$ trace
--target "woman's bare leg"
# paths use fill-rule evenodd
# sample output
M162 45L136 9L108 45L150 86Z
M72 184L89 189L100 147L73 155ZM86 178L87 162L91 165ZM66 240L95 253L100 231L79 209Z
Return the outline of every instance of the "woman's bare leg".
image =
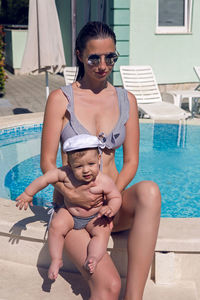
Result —
M158 186L153 182L149 181L145 181L136 184L123 192L123 199L122 206L119 213L114 220L114 231L124 230L130 228L130 231L128 241L128 265L126 289L124 300L142 300L144 289L149 271L152 262L157 236L160 218L161 195Z
M102 259L107 250L108 241L110 236L111 231L111 227L108 221L109 220L104 217L100 217L102 218L96 218L89 222L87 226L86 225L86 229L90 234L92 236L87 249L87 257L84 265L87 271L88 270L91 274L95 272L94 271L98 262ZM97 224L100 223L102 224Z
M89 300L118 300L119 295L121 286L121 283L119 275L109 255L106 253L97 265L93 274L89 274L84 267L84 265L87 255L87 249L90 239L88 232L85 230L71 230L67 235L65 239L65 247L69 256L74 263L80 271L85 279L86 279L90 288L91 294Z
M73 218L72 217L70 213L64 208L60 208L58 212L54 214L54 215L51 222L48 234L48 241L49 251L51 258L51 263L48 271L48 275L49 279L54 280L57 278L59 270L62 266L63 264L62 259L62 255L64 244L64 239L67 232L73 228L74 224Z

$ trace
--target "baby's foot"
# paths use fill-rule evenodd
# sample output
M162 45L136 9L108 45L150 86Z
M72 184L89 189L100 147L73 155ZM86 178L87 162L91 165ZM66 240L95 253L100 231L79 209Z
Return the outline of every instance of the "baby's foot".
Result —
M48 278L52 280L56 280L58 275L59 270L63 265L63 264L62 260L52 260L51 264L48 271Z
M92 257L89 258L85 260L87 261L85 262L84 266L87 271L89 271L90 274L93 274L97 264L97 262L96 258Z

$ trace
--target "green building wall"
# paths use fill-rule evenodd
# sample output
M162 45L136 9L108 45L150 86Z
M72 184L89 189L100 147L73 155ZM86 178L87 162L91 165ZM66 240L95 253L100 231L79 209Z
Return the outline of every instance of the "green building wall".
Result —
M130 0L116 0L112 1L108 1L109 3L108 12L109 10L109 23L116 35L117 42L116 47L117 51L121 54L117 62L114 67L113 73L112 76L114 86L118 86L122 85L119 69L120 64L121 65L128 65L129 63L129 51L130 45L129 47L130 25Z
M72 49L71 45L72 41L71 36L71 9L70 0L65 1L61 0L56 0L55 2L56 4L58 15L60 23L61 32L63 41L64 52L65 54L66 64L69 66L71 66Z
M156 34L157 1L153 0L130 0L130 64L141 65L151 65L155 73L157 81L161 84L198 82L198 79L193 69L193 66L200 65L200 0L193 0L193 4L191 34Z
M26 44L27 30L16 29L5 29L5 60L6 68L11 72L15 74L18 74L21 67L21 63L23 56L25 45Z

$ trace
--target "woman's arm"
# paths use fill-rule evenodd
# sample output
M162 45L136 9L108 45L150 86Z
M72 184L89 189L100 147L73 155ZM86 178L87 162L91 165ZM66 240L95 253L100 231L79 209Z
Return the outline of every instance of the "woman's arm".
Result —
M61 131L62 131L64 119L66 111L67 104L67 100L64 96L61 90L55 90L49 95L46 106L45 110L43 128L42 132L41 153L41 159L40 163L41 167L43 173L47 172L48 170L56 168L56 160L59 144Z
M50 170L56 168L56 161L60 138L61 133L65 116L67 104L67 99L63 94L61 90L55 90L49 95L45 110L44 119L43 129L42 133L41 152L41 159L40 164L43 174ZM67 197L71 197L71 191L65 187L63 183L58 182L54 185L62 195L67 194Z
M133 94L129 93L128 94L129 104L130 108L129 113L129 118L126 124L126 135L125 140L123 146L123 167L117 178L116 182L115 182L119 190L119 191L123 191L124 189L130 182L134 177L136 173L138 167L139 157L139 125L138 112L136 99Z

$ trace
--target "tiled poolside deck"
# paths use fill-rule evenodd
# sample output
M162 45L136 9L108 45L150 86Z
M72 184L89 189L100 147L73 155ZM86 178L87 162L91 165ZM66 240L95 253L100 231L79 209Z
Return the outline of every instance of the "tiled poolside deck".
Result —
M3 98L0 98L0 116L4 116L21 114L39 112L43 112L45 107L46 102L46 98L45 93L46 93L45 86L45 75L14 75L8 72L7 73L6 90ZM65 84L63 75L55 75L49 74L49 87L51 91L60 87Z

